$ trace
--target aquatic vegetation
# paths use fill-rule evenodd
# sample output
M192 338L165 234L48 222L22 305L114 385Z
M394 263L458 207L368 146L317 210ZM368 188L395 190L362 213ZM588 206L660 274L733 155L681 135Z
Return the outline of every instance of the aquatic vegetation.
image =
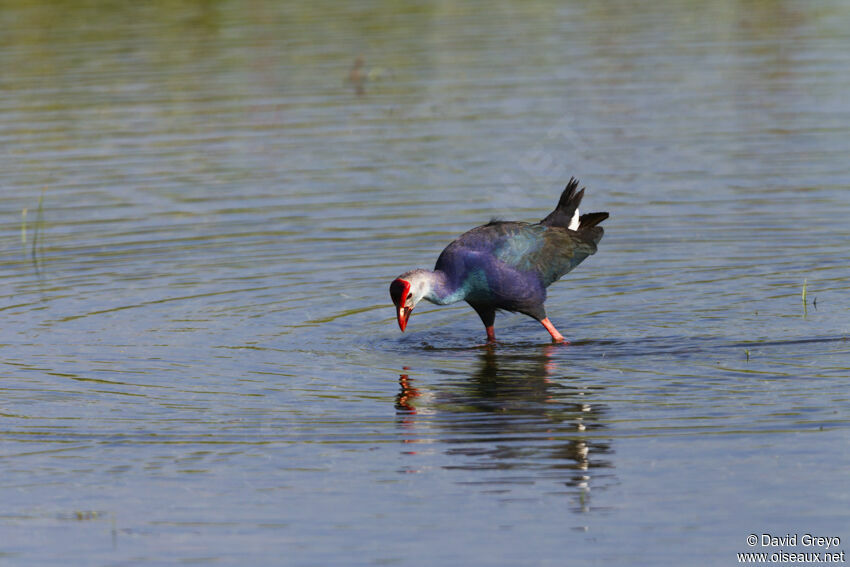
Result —
M44 201L45 189L42 189L42 193L39 197L36 213L36 218L31 228L32 235L31 239L30 256L37 268L40 261L39 257L43 255L44 208ZM29 209L23 208L21 214L21 242L24 254L26 255L28 242L28 227L27 220Z
M25 207L22 211L21 237L22 246L25 248L26 247L27 233L27 229L26 220L28 209Z

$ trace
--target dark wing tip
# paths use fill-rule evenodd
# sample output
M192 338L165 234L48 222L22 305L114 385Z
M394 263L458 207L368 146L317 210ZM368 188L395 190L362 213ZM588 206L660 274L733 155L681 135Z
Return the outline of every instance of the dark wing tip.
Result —
M579 226L578 230L594 227L608 218L609 218L609 212L595 212L593 213L588 213L580 216L579 221Z

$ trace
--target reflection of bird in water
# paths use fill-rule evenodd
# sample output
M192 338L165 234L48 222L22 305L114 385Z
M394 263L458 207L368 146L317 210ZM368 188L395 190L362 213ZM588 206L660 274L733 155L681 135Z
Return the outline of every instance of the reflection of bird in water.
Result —
M437 435L448 448L446 454L458 457L458 462L446 468L500 472L500 478L491 480L502 484L535 482L543 478L553 479L579 490L579 510L589 509L589 493L592 477L600 477L600 473L590 474L594 470L610 468L612 463L600 457L611 452L610 443L586 436L585 432L602 428L600 421L606 407L592 402L592 396L598 389L591 386L572 386L568 377L553 381L549 377L557 369L552 357L554 345L547 345L541 350L501 353L491 346L482 351L477 370L473 375L454 376L436 386L430 396L423 397L419 389L412 387L407 374L400 375L401 390L395 401L401 425L405 427L407 442L440 442L432 436ZM437 421L413 412L422 410L429 411L441 417Z
M429 415L434 413L430 407L433 397L429 391L422 392L413 385L414 379L410 378L409 374L406 373L399 376L399 380L400 390L396 397L395 407L397 411L398 421L399 425L406 427L415 427L416 423L416 418L421 414ZM404 443L415 443L420 440L415 439L405 439ZM409 367L405 366L403 370L409 370ZM419 405L425 406L419 409Z
M418 412L412 402L421 395L418 389L414 388L408 374L400 374L399 381L401 391L397 394L395 407L399 418L399 424L405 427L411 427L415 425L413 416ZM416 440L404 439L403 443L410 443ZM407 451L410 453L415 453L415 451Z
M416 413L416 409L412 402L413 400L421 395L418 389L414 388L408 374L401 374L399 378L399 383L401 387L401 391L396 397L396 409L400 412L404 411L414 414ZM406 371L409 368L405 367Z

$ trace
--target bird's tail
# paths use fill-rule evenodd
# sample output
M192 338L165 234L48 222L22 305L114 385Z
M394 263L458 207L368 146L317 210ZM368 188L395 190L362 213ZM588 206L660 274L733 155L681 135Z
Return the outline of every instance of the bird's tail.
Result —
M572 177L562 193L557 206L540 224L548 226L566 228L576 230L580 227L578 207L584 195L585 189L577 190L580 181Z
M577 190L580 181L572 177L563 192L556 208L544 219L539 223L548 226L565 228L583 233L596 243L601 239L603 232L602 228L596 226L610 216L607 212L597 212L580 215L579 206L584 195L585 189Z

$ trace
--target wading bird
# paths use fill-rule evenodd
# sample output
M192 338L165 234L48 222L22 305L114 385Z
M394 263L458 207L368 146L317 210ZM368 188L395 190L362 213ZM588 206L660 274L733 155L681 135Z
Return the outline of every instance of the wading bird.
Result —
M446 247L440 255L433 271L416 269L403 273L390 284L390 296L396 308L399 327L404 332L411 313L419 301L423 299L442 306L464 300L477 312L485 326L488 341L495 341L494 321L497 309L523 313L539 321L551 335L553 342L563 342L564 338L547 317L545 310L546 288L595 252L604 232L598 225L609 216L606 211L580 215L578 208L586 189L577 190L579 181L572 177L553 212L536 224L495 220L466 232Z

